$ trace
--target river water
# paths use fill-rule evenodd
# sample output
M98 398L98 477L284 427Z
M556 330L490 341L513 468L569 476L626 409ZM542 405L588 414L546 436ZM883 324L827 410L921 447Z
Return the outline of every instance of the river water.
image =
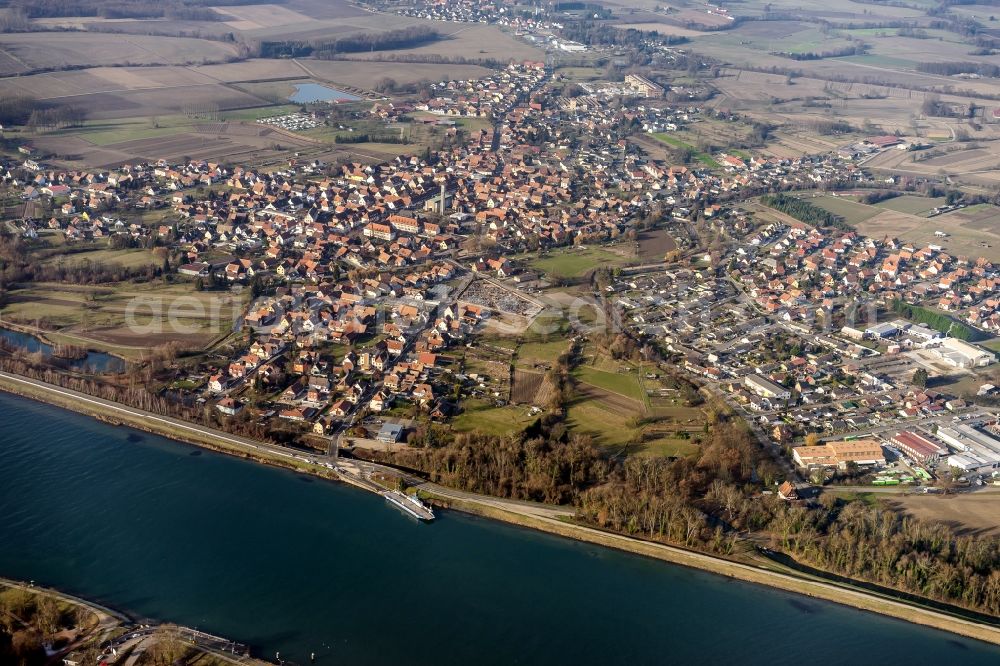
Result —
M102 602L138 617L175 621L252 645L256 656L306 662L315 651L318 664L875 664L999 664L1000 648L867 613L589 545L446 511L432 524L418 524L387 505L381 498L355 489L205 451L126 428L118 427L0 392L0 575L39 582Z

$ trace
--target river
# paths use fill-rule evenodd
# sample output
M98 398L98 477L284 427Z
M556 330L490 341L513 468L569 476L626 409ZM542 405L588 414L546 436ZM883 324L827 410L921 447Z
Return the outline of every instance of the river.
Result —
M856 610L449 511L432 524L419 524L389 507L381 498L358 490L202 450L0 392L0 575L53 586L141 617L177 622L250 644L258 657L289 659L304 665L313 651L319 664L788 664L815 663L1000 664L1000 648Z

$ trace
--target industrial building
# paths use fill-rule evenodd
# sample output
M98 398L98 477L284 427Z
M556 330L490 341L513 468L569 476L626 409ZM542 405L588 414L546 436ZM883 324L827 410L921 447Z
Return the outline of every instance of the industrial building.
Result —
M846 468L847 464L852 462L863 467L881 467L885 465L884 453L879 442L873 439L852 440L828 442L814 446L801 446L793 448L793 458L796 464L806 469L827 468Z
M926 463L934 463L949 453L946 447L937 443L923 435L913 431L901 431L890 437L889 442L917 462Z
M942 427L936 432L937 437L957 453L948 458L948 465L966 471L983 467L1000 467L1000 440L984 431L965 424L960 424L950 427Z
M966 368L985 367L994 362L995 358L992 353L982 348L951 337L942 340L941 345L935 349L935 353L945 362L955 367Z

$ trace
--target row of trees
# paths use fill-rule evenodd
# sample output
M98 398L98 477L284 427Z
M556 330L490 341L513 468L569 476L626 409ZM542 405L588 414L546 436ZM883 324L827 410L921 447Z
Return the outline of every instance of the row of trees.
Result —
M923 72L941 75L951 76L959 74L976 74L985 77L991 77L996 78L1000 77L1000 66L990 63L954 61L949 61L945 62L923 62L917 64L917 70Z
M39 109L32 111L25 125L28 130L34 131L38 129L53 129L80 126L86 118L86 110L82 107L70 105Z
M985 334L961 322L955 320L945 314L907 303L899 299L894 299L890 305L892 311L901 315L909 320L917 322L956 338L968 341L976 341L984 338Z
M444 37L436 30L427 26L412 26L410 27L373 33L359 33L329 41L268 41L260 43L258 49L260 57L268 58L287 57L306 57L311 55L321 59L333 59L342 54L394 50L411 48L436 41Z
M317 58L324 59L332 58L338 54L403 49L411 48L440 40L443 36L439 31L427 26L412 26L404 28L382 32L362 33L341 38L328 42L316 47L314 54Z
M835 49L819 52L779 52L774 54L798 61L807 61L858 55L864 55L868 49L867 45L863 44L857 45L850 45Z
M0 96L0 124L6 125L22 125L28 122L34 112L40 109L44 108L39 101L29 97L23 96Z
M10 9L15 15L30 18L77 17L96 17L112 19L140 19L169 18L179 20L202 21L221 21L223 16L211 9L207 3L200 3L196 0L168 0L164 2L153 2L149 0L119 0L115 1L99 0L12 0L9 5ZM239 4L255 4L251 2L239 2ZM221 2L212 4L226 4Z
M861 203L872 205L900 196L900 192L889 190L876 190L863 195L860 199Z

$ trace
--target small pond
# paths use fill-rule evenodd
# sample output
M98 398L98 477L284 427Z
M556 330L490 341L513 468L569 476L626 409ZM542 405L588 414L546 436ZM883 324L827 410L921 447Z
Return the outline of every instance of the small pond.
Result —
M70 367L79 371L98 373L117 373L124 372L128 364L122 359L116 356L101 352L88 352L85 357L68 361ZM0 338L31 353L40 352L46 356L51 356L54 350L52 346L29 334L0 327Z
M360 100L361 98L343 91L312 83L306 83L304 84L296 84L296 91L288 98L291 102L303 104L321 102L331 102L354 101Z

